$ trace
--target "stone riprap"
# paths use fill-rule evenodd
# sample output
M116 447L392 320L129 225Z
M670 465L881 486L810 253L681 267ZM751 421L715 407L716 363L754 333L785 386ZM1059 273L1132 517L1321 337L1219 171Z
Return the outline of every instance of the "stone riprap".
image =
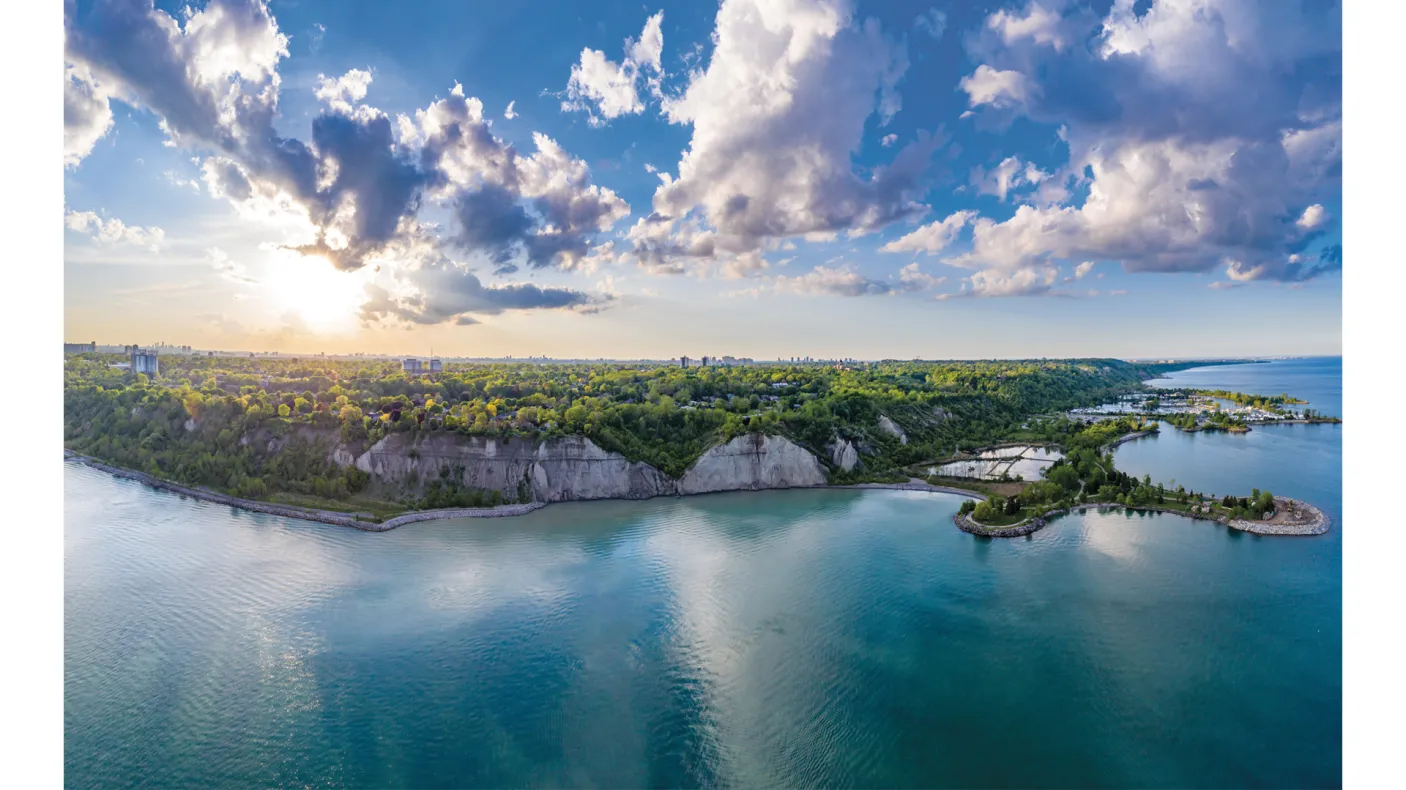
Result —
M990 527L982 525L963 514L958 513L953 515L953 520L957 527L963 531L974 535L990 537L1018 537L1031 534L1046 526L1046 521L1041 517L1036 517L1020 523L1003 527Z
M1290 523L1278 523L1232 519L1225 516L1191 512L1153 506L1131 506L1103 503L1086 503L1066 509L1050 510L1030 520L1006 527L986 527L960 513L953 515L954 524L965 532L992 537L1016 537L1030 534L1044 527L1055 517L1078 511L1112 509L1165 513L1193 519L1217 522L1238 530L1266 536L1304 536L1325 534L1328 530L1329 520L1318 508L1298 500L1275 498L1279 508L1290 507L1304 514L1303 518Z

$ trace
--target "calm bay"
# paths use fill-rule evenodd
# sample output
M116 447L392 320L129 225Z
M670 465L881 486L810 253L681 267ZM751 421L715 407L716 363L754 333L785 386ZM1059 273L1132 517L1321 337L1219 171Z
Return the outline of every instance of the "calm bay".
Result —
M1116 787L1335 786L1341 784L1341 425L1259 427L1245 435L1163 433L1116 449L1119 469L1216 493L1262 488L1315 503L1333 519L1328 535L1270 539L1169 515L1092 512L1063 517L1027 539L995 540L960 533L950 521L960 497L922 492L814 490L720 494L680 499L555 505L519 518L429 522L379 534L242 512L157 491L72 464L65 467L65 785L75 787L857 786L874 787ZM1301 395L1315 408L1341 416L1340 359L1194 369L1155 383Z

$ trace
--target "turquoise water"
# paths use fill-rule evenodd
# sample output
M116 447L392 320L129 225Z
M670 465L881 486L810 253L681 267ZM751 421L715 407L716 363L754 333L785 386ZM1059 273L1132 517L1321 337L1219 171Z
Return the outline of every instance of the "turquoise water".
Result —
M1093 513L1061 519L1028 539L978 539L952 527L956 496L890 491L792 491L553 506L518 519L424 523L380 535L247 513L154 491L74 465L65 470L65 785L71 787L332 787L607 786L1124 787L1331 786L1341 784L1341 538L1337 427L1252 431L1243 444L1179 443L1168 435L1119 448L1120 465L1156 465L1166 455L1192 457L1207 479L1269 477L1253 483L1327 505L1335 530L1320 538L1261 538L1171 516ZM1287 447L1308 447L1299 466L1275 460Z

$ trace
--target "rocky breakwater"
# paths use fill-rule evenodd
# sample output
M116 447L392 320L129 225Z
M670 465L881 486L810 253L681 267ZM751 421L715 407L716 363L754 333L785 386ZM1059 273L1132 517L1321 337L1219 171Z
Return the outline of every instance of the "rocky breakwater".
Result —
M1329 518L1314 506L1298 500L1275 497L1275 513L1271 518L1260 521L1229 519L1225 521L1228 526L1235 529L1261 535L1300 536L1321 535L1329 530Z
M963 531L974 535L990 537L1018 537L1032 534L1045 526L1047 521L1042 517L1035 517L1020 523L1003 527L989 527L972 520L969 516L959 512L953 515L953 520L957 527Z
M1053 509L1027 521L1007 527L987 527L960 513L954 514L953 519L958 528L971 534L993 537L1016 537L1030 534L1040 529L1057 516L1089 510L1111 510L1118 509L1131 511L1165 513L1195 520L1213 521L1241 531L1268 536L1310 536L1325 534L1330 526L1328 517L1311 504L1287 498L1275 498L1276 512L1270 519L1259 521L1227 518L1223 515L1212 515L1150 505L1142 506L1129 506L1107 503L1088 503L1065 509Z

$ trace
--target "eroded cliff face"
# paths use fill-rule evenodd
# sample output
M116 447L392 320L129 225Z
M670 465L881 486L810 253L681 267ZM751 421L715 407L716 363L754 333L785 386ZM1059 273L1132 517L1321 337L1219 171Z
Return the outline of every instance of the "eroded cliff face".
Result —
M843 471L848 472L854 469L859 460L859 454L853 443L848 440L836 438L830 447L832 463Z
M706 451L678 483L679 494L689 494L720 491L801 487L825 484L827 477L824 467L812 453L782 437L749 433Z
M438 476L445 467L466 487L500 491L508 498L516 498L525 485L534 501L548 502L608 498L645 498L673 492L673 481L648 464L632 462L620 455L603 450L585 437L563 437L540 442L517 439L502 440L435 433L415 441L407 434L393 434L381 440L356 459L354 464L380 484L401 484L413 477L423 481Z
M782 437L748 434L706 451L680 480L674 480L651 466L602 449L584 436L561 437L543 441L503 440L435 433L415 440L408 434L391 434L354 459L355 466L370 475L377 486L400 487L438 477L445 468L466 487L499 491L511 499L528 492L533 501L546 502L613 498L640 499L663 495L821 485L827 481L824 467L812 453ZM351 463L350 454L340 448L331 455L337 463Z
M882 430L898 439L900 443L905 445L908 443L908 439L903 429L887 416L881 414L878 418L878 426Z

